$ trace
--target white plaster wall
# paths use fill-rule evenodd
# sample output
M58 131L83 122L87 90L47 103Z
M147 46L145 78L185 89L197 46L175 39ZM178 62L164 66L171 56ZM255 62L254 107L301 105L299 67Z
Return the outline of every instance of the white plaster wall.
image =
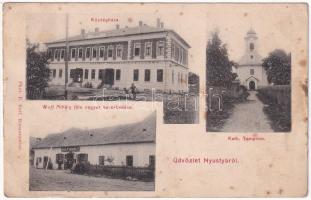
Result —
M88 154L88 161L92 164L99 164L99 156L112 157L114 158L113 165L126 165L126 155L133 155L133 166L137 166L142 167L149 165L149 155L155 155L155 143L137 143L135 144L121 144L111 145L89 146L81 146L79 152L75 152L75 159L78 154L83 153ZM38 168L43 168L43 157L46 156L50 157L54 169L57 169L58 165L56 163L56 154L61 153L66 154L66 152L61 152L61 148L54 148L50 149L49 148L45 149L34 149L35 155L35 167L36 165L36 161L38 157L41 157L42 159L41 163L39 163Z
M256 89L259 87L268 85L266 72L265 71L262 66L258 65L260 66L239 66L237 69L237 73L239 81L240 79L241 84L245 86L249 89L249 83L252 79L254 81L256 85ZM250 69L254 69L254 75L250 75ZM250 77L254 76L256 79Z

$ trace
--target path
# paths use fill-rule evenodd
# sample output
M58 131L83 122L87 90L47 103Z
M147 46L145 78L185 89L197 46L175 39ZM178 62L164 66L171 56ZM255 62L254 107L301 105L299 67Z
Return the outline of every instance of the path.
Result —
M71 174L69 172L62 170L50 170L38 169L30 168L30 185L29 189L32 191L153 191L155 187L154 182L130 181L126 180L116 179L101 177L95 177L83 175Z
M273 132L269 124L269 121L267 117L264 113L263 110L264 104L258 99L256 95L257 91L250 91L250 96L248 97L248 101L240 103L233 105L235 106L232 114L228 120L226 122L221 130L223 132Z

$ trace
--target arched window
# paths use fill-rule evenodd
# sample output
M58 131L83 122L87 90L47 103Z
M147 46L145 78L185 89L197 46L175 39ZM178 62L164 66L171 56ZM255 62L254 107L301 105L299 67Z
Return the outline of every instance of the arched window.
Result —
M253 51L254 49L254 43L250 43L250 50Z

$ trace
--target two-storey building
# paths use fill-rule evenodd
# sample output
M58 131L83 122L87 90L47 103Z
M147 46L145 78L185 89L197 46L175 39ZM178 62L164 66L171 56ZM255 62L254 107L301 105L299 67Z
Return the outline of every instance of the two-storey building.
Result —
M94 32L85 32L85 30L81 30L81 34L72 37L68 37L67 41L69 46L68 59L68 86L73 85L73 83L77 83L83 87L91 87L95 88L104 87L122 90L130 87L133 82L139 91L155 89L156 91L169 92L188 92L188 50L190 46L182 37L173 30L164 28L163 22L158 19L156 26L149 26L140 21L138 26L121 28L118 24L114 30L104 31L100 31L96 27ZM66 39L63 39L47 43L48 51L50 58L50 62L49 66L51 73L51 78L50 85L65 85L65 67L66 45Z

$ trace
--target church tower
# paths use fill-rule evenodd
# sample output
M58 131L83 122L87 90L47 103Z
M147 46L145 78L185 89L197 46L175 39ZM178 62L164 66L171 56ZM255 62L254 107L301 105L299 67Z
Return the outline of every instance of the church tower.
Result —
M258 38L256 32L251 28L246 34L244 38L245 42L245 49L244 54L240 60L238 64L239 64L236 70L236 72L240 81L240 83L250 90L255 90L259 88L257 87L268 85L266 73L262 66L262 57L259 55L258 50Z

